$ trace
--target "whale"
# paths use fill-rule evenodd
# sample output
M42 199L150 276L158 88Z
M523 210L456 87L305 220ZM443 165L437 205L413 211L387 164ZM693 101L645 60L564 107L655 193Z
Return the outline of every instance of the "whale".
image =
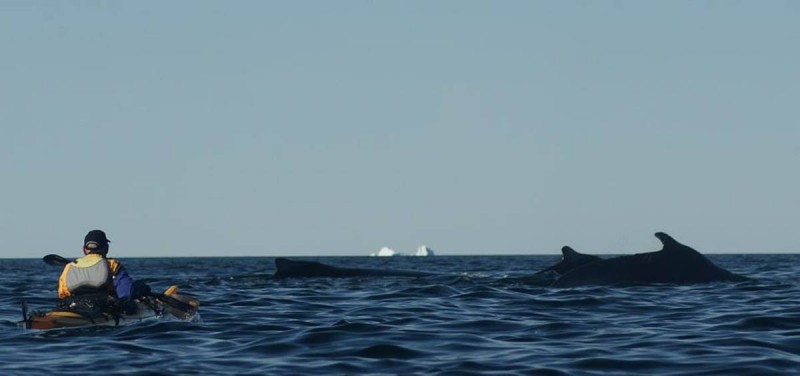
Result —
M679 242L664 232L658 232L654 235L660 240L663 246L659 251L623 256L586 262L570 268L569 263L563 268L559 268L565 272L552 283L551 287L572 287L592 285L637 284L691 284L715 282L740 282L749 280L749 278L733 273L717 266L702 254L694 249ZM556 268L557 264L552 268L558 272Z
M562 248L562 257L559 262L536 273L535 275L551 271L559 275L554 281L547 284L552 287L573 287L591 285L637 284L689 284L715 282L738 282L750 280L749 278L733 273L717 266L699 252L677 241L666 233L658 232L654 235L662 242L663 246L659 251L622 256L605 259L597 256L580 253L568 246ZM274 279L313 277L340 278L353 277L386 277L390 276L411 277L437 276L442 274L417 271L339 267L325 264L316 261L296 260L281 257L275 259Z
M569 271L581 266L603 260L597 256L580 253L568 246L565 246L561 248L562 254L562 259L557 263L536 273L537 274L553 271L560 275L564 275Z
M275 259L275 272L272 277L273 279L325 277L330 278L363 277L382 277L391 276L414 277L421 277L435 275L431 273L401 270L383 269L351 268L332 266L315 261L299 260L294 260L280 257Z

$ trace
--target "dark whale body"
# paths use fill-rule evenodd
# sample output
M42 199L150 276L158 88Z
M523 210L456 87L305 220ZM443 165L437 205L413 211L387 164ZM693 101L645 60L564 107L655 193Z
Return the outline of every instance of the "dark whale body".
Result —
M292 260L284 258L275 258L276 271L272 277L278 279L304 277L325 277L332 278L355 277L386 276L396 276L417 277L435 275L429 273L410 271L384 269L348 268L338 267L324 264L314 261L296 260Z
M555 287L570 287L588 285L605 285L625 283L653 283L686 284L702 283L724 281L738 282L748 280L748 278L732 273L715 265L708 259L697 251L678 242L664 232L659 232L654 235L663 243L663 247L660 251L624 256L584 263L568 270L551 285Z

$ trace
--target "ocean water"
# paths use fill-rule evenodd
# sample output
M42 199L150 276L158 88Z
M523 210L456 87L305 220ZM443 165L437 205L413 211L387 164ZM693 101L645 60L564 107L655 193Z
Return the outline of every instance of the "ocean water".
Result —
M0 260L0 375L195 375L344 375L351 374L516 375L800 375L800 255L751 255L708 255L717 265L754 279L743 283L718 283L686 286L650 285L557 289L547 287L549 276L533 276L535 272L559 260L558 256L453 256L380 258L358 257L303 258L346 267L385 268L443 272L443 276L418 278L402 277L270 279L275 264L273 258L147 258L122 260L135 279L145 279L158 291L174 284L203 301L199 316L189 322L163 319L122 326L43 331L20 329L20 302L26 300L31 308L45 309L54 305L59 271L38 259Z

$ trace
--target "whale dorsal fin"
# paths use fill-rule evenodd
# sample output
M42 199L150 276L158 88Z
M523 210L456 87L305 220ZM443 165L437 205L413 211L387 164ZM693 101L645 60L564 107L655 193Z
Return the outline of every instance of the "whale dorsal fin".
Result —
M566 262L572 264L583 264L587 263L601 260L601 258L597 256L579 253L572 248L568 246L564 246L562 249L562 262Z
M662 250L668 251L678 249L676 248L681 244L669 235L663 232L656 232L654 235L662 242L663 246Z
M537 273L537 274L552 270L562 275L571 270L579 266L601 260L601 258L596 256L583 254L576 251L567 245L561 248L562 253L562 257L561 261Z
M586 256L579 253L572 248L568 246L564 246L561 250L563 259L566 260L572 258L583 256Z

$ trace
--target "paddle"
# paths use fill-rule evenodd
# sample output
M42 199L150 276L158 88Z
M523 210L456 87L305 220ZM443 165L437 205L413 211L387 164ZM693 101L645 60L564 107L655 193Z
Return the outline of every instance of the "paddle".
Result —
M49 254L43 257L43 261L49 265L56 266L63 266L73 261L71 261L61 256L54 254Z
M177 290L177 286L172 286L166 290L166 294L161 294L150 292L148 295L164 305L165 310L172 315L183 320L188 320L197 312L200 303L198 299L187 295L182 295L175 293ZM49 254L43 257L43 261L49 265L56 266L63 266L73 261L71 261L59 255L53 254Z

